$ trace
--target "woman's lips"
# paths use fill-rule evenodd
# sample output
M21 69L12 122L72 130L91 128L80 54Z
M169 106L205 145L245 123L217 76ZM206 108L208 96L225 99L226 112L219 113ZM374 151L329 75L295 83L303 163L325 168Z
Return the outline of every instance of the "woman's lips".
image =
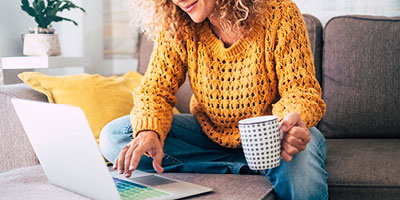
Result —
M198 1L195 1L195 2L191 4L188 6L184 7L185 12L190 13L194 8Z

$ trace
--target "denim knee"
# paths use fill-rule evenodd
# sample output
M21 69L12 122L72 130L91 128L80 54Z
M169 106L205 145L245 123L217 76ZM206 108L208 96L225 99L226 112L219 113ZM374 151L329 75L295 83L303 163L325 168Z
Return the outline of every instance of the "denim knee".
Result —
M326 140L320 131L314 127L310 128L311 140L307 145L306 149L293 157L292 161L288 162L281 160L280 166L276 168L267 171L268 179L274 184L276 196L281 199L298 199L303 200L324 199L328 199L327 173L325 170L324 164L326 153Z
M113 163L115 159L124 146L132 140L132 128L130 124L129 116L125 116L114 120L108 123L102 130L100 134L99 140L100 144L100 149L104 157L109 161Z
M313 146L318 150L319 150L320 156L324 158L325 160L327 148L327 142L323 134L315 127L312 127L308 130L310 131L311 139L310 143L308 146L312 145Z
M315 137L317 141L324 142L326 143L326 140L322 133L315 127L311 127L309 130L312 137L313 136Z

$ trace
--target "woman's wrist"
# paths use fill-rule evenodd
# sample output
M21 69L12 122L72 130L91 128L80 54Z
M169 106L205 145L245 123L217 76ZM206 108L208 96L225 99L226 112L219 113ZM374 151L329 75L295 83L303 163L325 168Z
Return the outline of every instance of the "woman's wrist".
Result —
M154 131L150 130L145 130L138 132L139 133L135 136L138 137L140 134L143 138L144 136L157 137L159 140L160 138L159 134Z

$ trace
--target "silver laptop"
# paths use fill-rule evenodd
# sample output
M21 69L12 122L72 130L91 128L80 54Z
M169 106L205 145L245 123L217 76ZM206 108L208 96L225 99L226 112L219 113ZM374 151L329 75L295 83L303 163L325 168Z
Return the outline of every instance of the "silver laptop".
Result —
M77 193L90 198L111 200L118 199L175 199L194 195L211 191L211 188L201 186L190 183L167 178L137 170L133 172L131 178L127 178L115 171L110 172L107 167L98 147L96 141L83 111L78 107L59 104L53 104L17 99L12 99L13 105L29 139L45 173L52 184Z

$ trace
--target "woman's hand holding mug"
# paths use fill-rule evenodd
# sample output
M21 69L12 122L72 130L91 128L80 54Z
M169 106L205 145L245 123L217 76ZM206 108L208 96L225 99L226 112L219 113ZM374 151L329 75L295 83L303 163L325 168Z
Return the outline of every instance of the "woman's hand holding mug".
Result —
M283 159L287 162L291 161L293 156L297 154L306 149L306 145L310 140L311 136L309 130L305 124L301 119L299 113L293 112L284 117L284 118L281 122L280 132L281 144L281 155Z

